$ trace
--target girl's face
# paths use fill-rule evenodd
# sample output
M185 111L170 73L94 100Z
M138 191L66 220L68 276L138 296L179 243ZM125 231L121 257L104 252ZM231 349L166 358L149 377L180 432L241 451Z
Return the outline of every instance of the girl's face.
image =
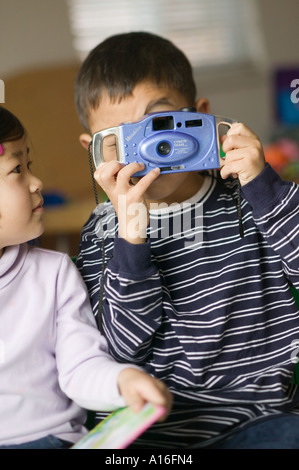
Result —
M44 227L42 218L43 210L43 199L41 194L42 186L42 182L31 173L30 166L29 153L25 137L18 140L2 144L3 150L2 155L0 155L0 257L4 247L19 244L37 238L42 234Z

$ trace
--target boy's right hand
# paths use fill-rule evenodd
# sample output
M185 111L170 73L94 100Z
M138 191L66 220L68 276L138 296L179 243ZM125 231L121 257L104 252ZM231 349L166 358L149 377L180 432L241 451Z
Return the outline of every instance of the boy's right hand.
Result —
M125 165L116 160L112 160L100 164L94 175L95 179L107 195L113 205L118 217L119 225L119 236L134 244L143 243L146 241L146 230L149 220L149 214L144 195L147 189L160 174L159 168L155 168L143 177L133 186L131 179L134 174L144 168L144 165L136 162Z
M131 407L137 413L147 402L164 407L166 411L159 421L164 421L168 415L171 409L173 400L172 395L164 383L157 379L138 369L132 367L128 367L120 372L118 378L118 386L121 394L125 400L127 405Z

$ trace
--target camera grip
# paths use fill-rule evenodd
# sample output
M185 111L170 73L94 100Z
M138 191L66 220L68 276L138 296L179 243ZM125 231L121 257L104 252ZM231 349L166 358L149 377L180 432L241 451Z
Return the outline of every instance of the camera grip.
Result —
M120 126L109 128L97 133L97 138L93 140L92 149L93 147L93 158L96 169L99 165L105 161L115 159L110 157L104 159L104 141L106 137L112 136L116 136L115 143L115 151L114 155L118 161L122 161L121 155L119 155L119 148L118 143L120 136ZM114 147L111 144L110 147Z
M222 126L230 128L232 124L237 122L237 120L234 120L230 118L218 115L215 115L215 120L217 136L219 153L219 161L222 167L224 164L223 159L225 159L225 154L220 154L222 153L221 148L222 148L221 143L221 136L225 135L224 133L222 134L221 135L219 130L220 126Z

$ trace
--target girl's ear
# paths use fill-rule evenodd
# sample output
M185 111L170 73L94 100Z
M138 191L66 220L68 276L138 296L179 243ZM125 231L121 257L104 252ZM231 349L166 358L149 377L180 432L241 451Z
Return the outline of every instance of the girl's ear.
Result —
M206 98L199 98L195 103L195 105L197 112L206 113L210 113L210 104L208 99Z
M89 145L92 138L89 134L85 133L79 136L79 140L81 144L85 150L88 150Z

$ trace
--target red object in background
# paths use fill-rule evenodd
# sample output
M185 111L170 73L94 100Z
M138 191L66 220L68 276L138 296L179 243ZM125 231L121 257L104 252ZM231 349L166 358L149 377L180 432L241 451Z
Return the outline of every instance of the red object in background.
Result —
M268 145L264 146L264 150L266 161L279 173L281 177L288 180L299 181L299 145L293 140L283 137Z
M287 164L288 164L288 160L286 156L282 150L281 150L277 144L271 144L264 147L264 151L266 160L271 165L273 169L280 173Z

